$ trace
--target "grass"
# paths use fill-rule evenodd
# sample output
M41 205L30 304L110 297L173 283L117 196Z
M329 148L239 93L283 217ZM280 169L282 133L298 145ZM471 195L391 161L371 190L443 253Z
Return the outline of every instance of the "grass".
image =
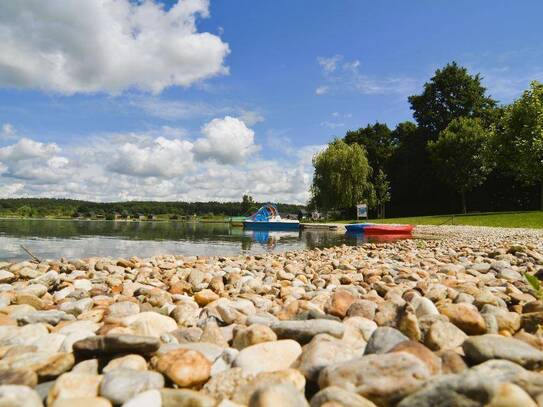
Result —
M367 222L378 223L392 223L422 225L438 225L445 224L500 227L519 228L543 228L543 211L529 211L525 212L484 213L461 215L418 216L412 217L377 219L371 219ZM355 223L358 221L352 220L350 221L339 221L342 223Z

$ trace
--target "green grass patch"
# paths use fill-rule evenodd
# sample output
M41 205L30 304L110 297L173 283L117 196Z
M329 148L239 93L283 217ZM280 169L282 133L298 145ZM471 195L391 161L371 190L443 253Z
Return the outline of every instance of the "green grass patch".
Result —
M367 222L378 223L391 223L421 225L460 225L483 226L497 227L520 228L543 228L543 211L529 211L525 212L483 213L476 214L456 215L422 216L397 218L377 219L371 219ZM341 223L356 223L357 221L351 220L349 221L338 221Z

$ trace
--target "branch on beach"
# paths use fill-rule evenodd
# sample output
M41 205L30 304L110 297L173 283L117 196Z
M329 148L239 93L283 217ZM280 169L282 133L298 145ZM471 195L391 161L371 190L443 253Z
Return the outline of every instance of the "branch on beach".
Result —
M21 248L36 262L41 263L41 260L33 254L31 253L29 249L22 245L20 245Z

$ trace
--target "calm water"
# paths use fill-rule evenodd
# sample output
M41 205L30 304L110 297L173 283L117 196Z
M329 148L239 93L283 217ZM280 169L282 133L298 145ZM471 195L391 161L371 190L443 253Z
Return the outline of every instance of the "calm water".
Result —
M28 255L19 247L23 245L39 258L45 259L60 258L81 258L95 256L128 257L133 256L145 257L162 254L201 255L236 255L242 253L259 253L267 251L282 251L320 247L328 247L341 244L355 245L364 242L364 237L326 231L280 232L245 231L239 227L231 227L227 224L184 223L178 222L134 222L55 220L0 220L0 260L11 260L28 259Z

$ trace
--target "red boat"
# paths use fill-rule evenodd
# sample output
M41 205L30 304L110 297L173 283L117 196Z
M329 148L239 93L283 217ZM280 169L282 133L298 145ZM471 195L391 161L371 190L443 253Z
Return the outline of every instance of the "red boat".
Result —
M382 224L372 224L364 227L364 234L369 235L400 235L411 234L414 228L414 225L404 225Z

